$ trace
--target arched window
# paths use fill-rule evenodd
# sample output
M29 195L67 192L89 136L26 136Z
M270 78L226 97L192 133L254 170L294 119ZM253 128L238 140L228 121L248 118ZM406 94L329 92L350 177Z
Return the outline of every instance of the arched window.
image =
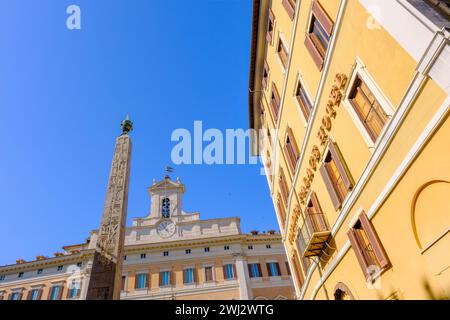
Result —
M164 198L162 201L162 217L165 218L170 218L170 199L168 198Z
M349 289L344 283L340 282L335 286L334 296L335 300L354 300L354 296L353 295Z

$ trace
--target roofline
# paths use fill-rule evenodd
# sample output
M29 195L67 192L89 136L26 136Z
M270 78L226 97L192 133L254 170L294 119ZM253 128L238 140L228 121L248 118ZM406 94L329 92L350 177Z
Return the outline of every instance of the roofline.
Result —
M248 102L249 106L249 128L254 129L254 121L253 102L255 78L256 57L258 32L259 14L260 2L263 0L253 0L252 28L251 39L250 63L249 80L249 98Z

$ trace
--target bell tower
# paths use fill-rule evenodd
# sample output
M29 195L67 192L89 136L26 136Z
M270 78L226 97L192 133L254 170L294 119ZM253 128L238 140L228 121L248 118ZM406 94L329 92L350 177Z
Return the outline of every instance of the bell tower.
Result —
M151 200L151 206L148 218L163 219L174 218L182 215L182 196L185 191L185 187L178 178L176 182L171 180L169 175L166 175L163 180L159 182L153 181L153 185L148 190Z
M86 297L87 300L120 300L122 267L124 243L128 198L132 146L129 134L133 128L133 124L128 117L121 123L122 133L116 140L115 149L111 168L102 217L91 270L90 269L89 282Z

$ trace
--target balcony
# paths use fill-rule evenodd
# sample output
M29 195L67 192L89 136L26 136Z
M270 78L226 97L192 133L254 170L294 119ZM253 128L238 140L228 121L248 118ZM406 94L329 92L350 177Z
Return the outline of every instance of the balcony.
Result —
M307 213L303 226L301 227L300 234L298 239L299 243L300 251L303 257L309 257L316 256L320 255L330 237L331 233L327 224L325 215L322 213Z

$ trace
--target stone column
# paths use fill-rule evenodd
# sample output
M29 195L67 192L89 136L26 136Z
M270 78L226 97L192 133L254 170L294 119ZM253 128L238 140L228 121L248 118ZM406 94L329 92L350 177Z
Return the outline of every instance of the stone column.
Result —
M239 283L240 297L241 300L252 300L253 298L252 290L250 284L250 279L248 271L247 262L247 258L242 254L240 254L235 256L235 260L236 268L238 283Z

